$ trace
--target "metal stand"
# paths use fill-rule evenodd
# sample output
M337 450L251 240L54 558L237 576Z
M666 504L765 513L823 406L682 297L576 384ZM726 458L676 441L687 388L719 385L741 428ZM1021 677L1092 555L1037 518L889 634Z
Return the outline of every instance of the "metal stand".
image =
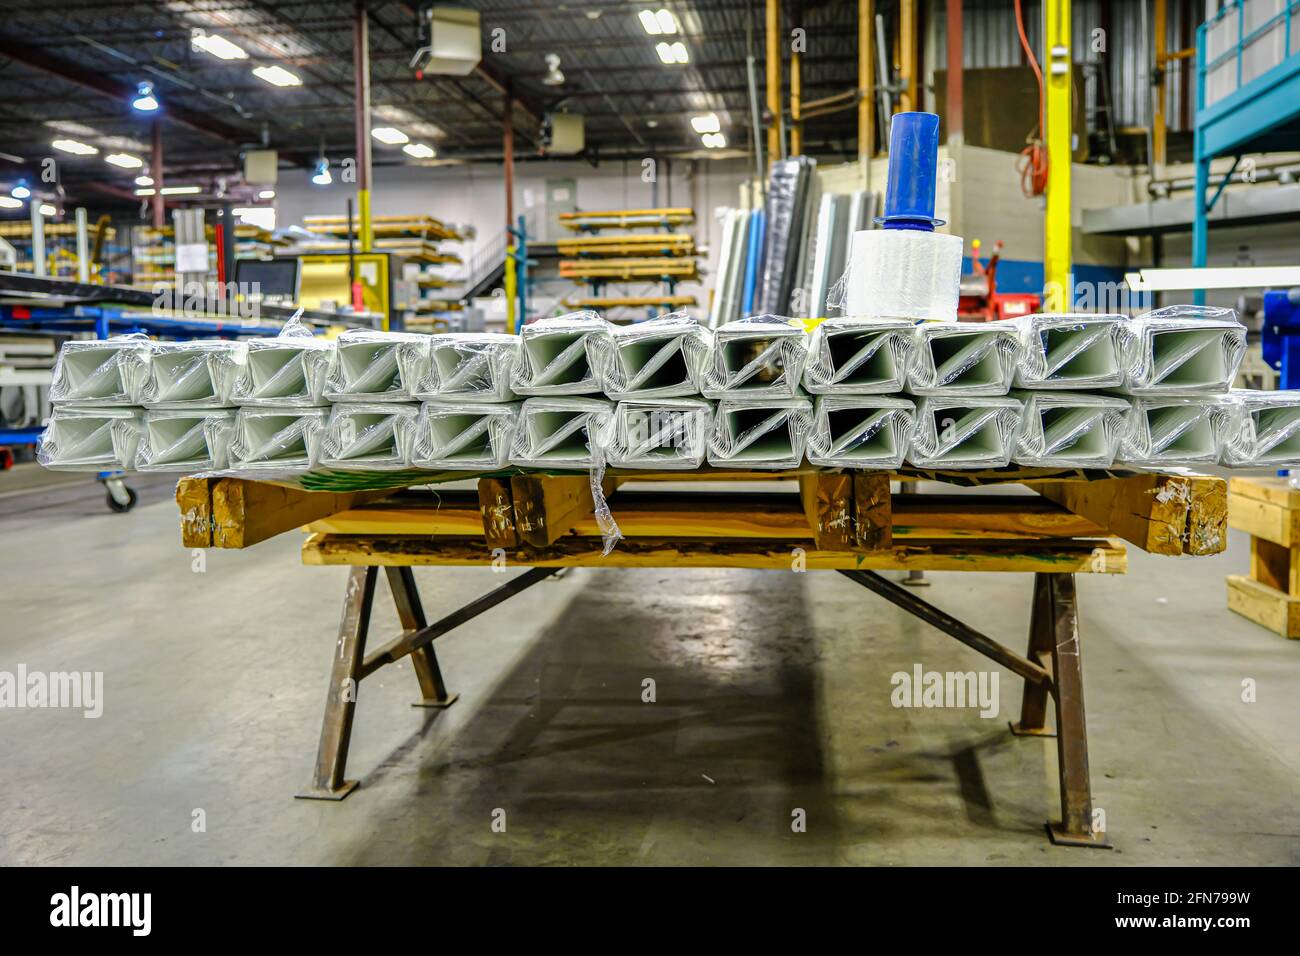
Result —
M1032 736L1054 736L1046 725L1046 704L1049 693L1055 702L1061 822L1046 824L1048 837L1055 845L1112 848L1104 833L1093 830L1075 583L1073 573L1035 573L1028 653L1024 658L873 571L844 571L839 572L1024 678L1020 721L1011 727L1013 734Z
M412 706L442 708L450 706L459 696L448 692L432 644L435 639L554 573L555 568L535 568L528 571L431 625L427 624L410 566L384 568L404 632L368 655L365 650L378 570L375 566L353 566L345 594L344 608L334 658L312 785L295 796L304 799L343 800L360 782L344 778L359 683L382 667L410 655L422 695Z

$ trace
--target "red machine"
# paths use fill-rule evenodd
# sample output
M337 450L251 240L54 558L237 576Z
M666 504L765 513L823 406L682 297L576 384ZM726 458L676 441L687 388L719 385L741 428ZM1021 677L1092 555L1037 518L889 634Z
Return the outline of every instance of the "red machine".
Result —
M973 272L962 276L958 312L959 321L984 322L1012 318L1038 311L1041 306L1041 297L1034 293L999 293L996 289L996 270L1003 244L1001 240L997 241L987 264L982 263L979 257L981 242L976 238L972 243L972 254Z

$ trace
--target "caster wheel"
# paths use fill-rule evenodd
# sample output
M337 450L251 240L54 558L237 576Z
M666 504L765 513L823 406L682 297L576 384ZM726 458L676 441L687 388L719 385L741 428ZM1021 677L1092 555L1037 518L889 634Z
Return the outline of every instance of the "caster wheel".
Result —
M135 491L129 487L123 486L122 490L125 494L125 501L119 499L111 488L106 495L106 502L110 510L116 513L124 513L129 511L137 504L137 495Z

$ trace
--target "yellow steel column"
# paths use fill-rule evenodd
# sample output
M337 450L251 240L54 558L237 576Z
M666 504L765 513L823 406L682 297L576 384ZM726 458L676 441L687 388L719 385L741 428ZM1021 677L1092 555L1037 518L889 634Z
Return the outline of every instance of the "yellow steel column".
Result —
M780 5L778 0L766 0L766 96L768 110L771 116L767 140L767 157L769 165L782 157L781 114L782 109L781 86L782 59L780 37Z
M1044 312L1066 311L1071 307L1073 298L1070 280L1071 266L1071 168L1072 140L1070 28L1070 0L1045 0L1046 73L1045 138L1048 163L1048 180L1046 202L1044 261L1046 302Z
M917 11L916 0L900 0L899 55L900 79L904 87L901 95L897 112L914 111L920 109L918 95L917 66Z
M1153 29L1154 37L1154 61L1157 80L1154 88L1152 122L1152 154L1153 175L1164 166L1166 159L1166 120L1165 111L1166 89L1166 72L1168 65L1168 51L1166 39L1167 23L1167 9L1166 0L1155 0L1154 5Z
M858 157L864 168L864 176L872 152L876 111L872 63L872 40L874 24L874 0L858 0L858 81L860 98L858 102Z

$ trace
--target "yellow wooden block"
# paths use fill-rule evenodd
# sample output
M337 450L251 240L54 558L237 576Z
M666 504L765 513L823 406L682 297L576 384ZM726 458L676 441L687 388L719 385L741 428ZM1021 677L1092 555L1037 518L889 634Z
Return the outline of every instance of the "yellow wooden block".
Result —
M1264 627L1289 639L1300 639L1300 598L1292 598L1278 590L1241 575L1230 575L1226 577L1229 609Z

